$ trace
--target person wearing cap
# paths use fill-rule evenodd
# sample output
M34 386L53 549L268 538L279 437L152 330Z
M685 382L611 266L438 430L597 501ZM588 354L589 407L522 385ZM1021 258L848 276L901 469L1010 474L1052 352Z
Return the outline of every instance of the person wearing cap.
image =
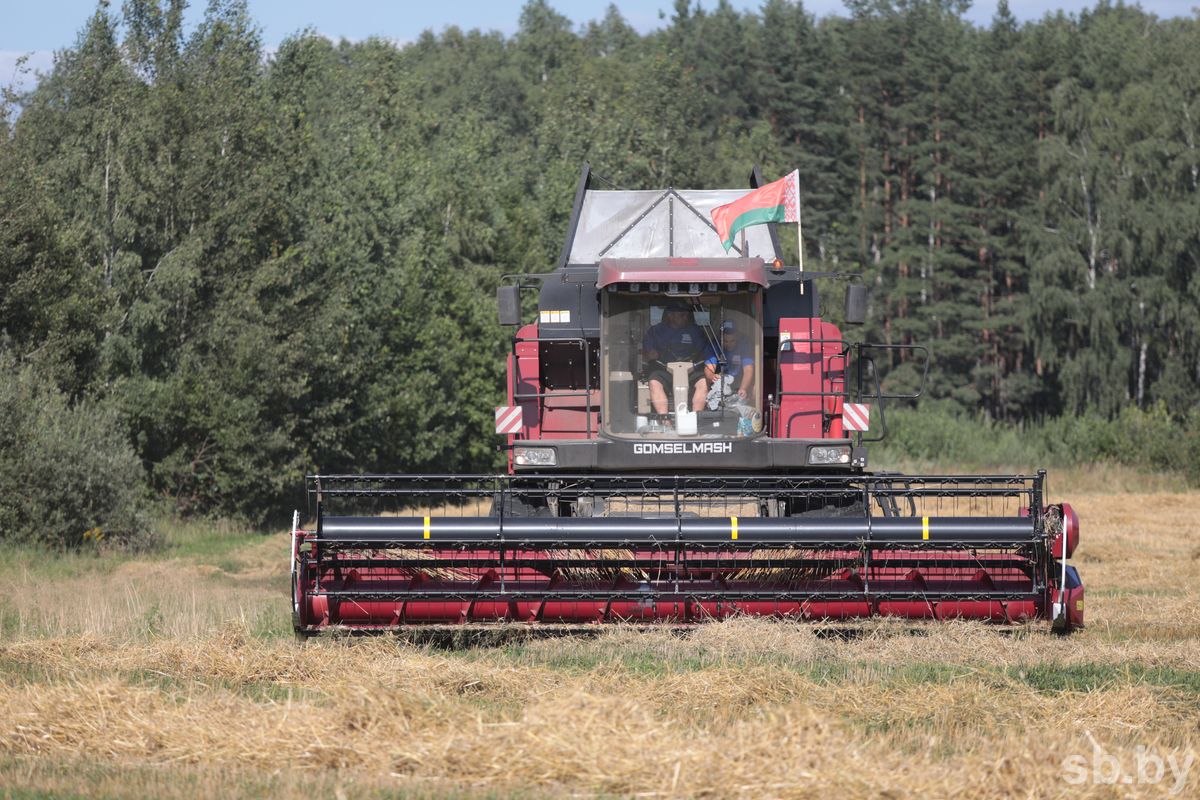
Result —
M732 378L732 385L737 386L736 393L740 402L746 402L753 392L754 371L753 348L740 341L740 337L735 323L731 320L727 320L721 324L721 347L724 357L723 375ZM704 363L704 377L710 382L716 382L722 378L717 372L720 367L718 355L714 352Z
M696 365L688 373L688 382L692 390L692 411L700 411L704 406L707 390L702 364L709 350L703 330L693 321L689 307L681 302L670 302L664 311L663 320L649 328L643 337L642 352L648 364L648 380L651 404L655 413L665 416L669 409L669 395L672 379L666 365L672 362L690 362Z

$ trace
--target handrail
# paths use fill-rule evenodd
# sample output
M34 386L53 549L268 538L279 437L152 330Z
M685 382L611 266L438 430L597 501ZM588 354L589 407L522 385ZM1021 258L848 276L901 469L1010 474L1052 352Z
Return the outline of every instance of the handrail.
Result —
M851 343L844 339L800 337L794 336L779 341L776 353L776 399L789 396L838 397L846 401L855 396L859 402L872 399L878 400L881 434L877 437L865 437L858 431L857 444L884 441L888 432L886 421L886 400L913 400L919 398L923 393L929 370L929 351L927 347L919 345L865 343ZM853 358L853 370L856 374L855 391L851 391L846 375L851 369L850 363L843 362L843 390L798 391L782 389L783 362L781 356L785 351L795 352L796 343L812 345L839 344L842 348L837 354L827 355L822 347L819 355L822 361L837 359L849 360L852 349L855 354ZM915 393L886 393L882 391L880 375L874 360L868 353L873 350L918 352L924 354L920 386ZM870 364L870 378L874 384L874 392L868 393L864 386L864 364ZM772 413L777 416L781 410L779 402L772 402ZM821 409L822 417L826 416L822 402ZM781 425L781 420L773 420Z
M858 350L876 350L901 352L905 351L920 352L925 356L922 365L921 384L915 393L895 394L891 393L885 394L869 395L881 399L913 400L917 399L922 395L927 378L930 362L930 356L928 348L922 345L898 344L857 343ZM879 383L878 374L876 376L877 386Z
M513 361L513 368L509 376L510 384L510 394L514 402L518 403L523 400L540 399L548 396L565 397L586 397L587 401L585 410L586 420L586 435L588 439L593 438L592 423L593 404L590 371L590 360L591 350L588 337L565 337L543 338L539 336L530 337L517 335L512 338L511 353ZM583 390L569 390L562 392L542 392L530 393L517 391L520 369L520 358L517 353L517 345L523 343L535 343L540 345L543 341L557 343L573 343L578 345L583 352L583 361L585 377L584 383L587 388ZM522 416L522 425L523 431L529 427ZM543 386L539 374L538 387Z
M821 351L818 355L823 362L827 359L839 358L846 359L853 344L843 339L794 337L787 339L780 339L776 352L775 399L772 403L773 428L772 433L777 434L776 428L782 426L782 420L778 418L781 410L780 398L794 396L812 396L821 398L820 410L823 420L826 415L823 402L826 397L849 398L848 382L844 376L842 380L844 388L841 392L831 390L809 391L782 390L783 367L782 354L788 351L795 352L795 342L822 345ZM842 349L836 354L827 356L822 347L826 344L840 344ZM847 363L843 368L843 374L849 368ZM822 423L822 433L825 427Z

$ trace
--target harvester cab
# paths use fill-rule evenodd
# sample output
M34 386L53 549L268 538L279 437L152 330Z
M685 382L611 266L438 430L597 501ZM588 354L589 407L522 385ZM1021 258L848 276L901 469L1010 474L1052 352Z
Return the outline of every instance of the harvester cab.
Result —
M510 469L503 475L310 475L310 527L293 531L293 607L296 630L305 635L332 628L381 630L410 625L503 621L574 623L633 621L688 623L740 614L839 620L880 615L913 618L971 618L1011 624L1041 617L1063 632L1083 624L1083 588L1069 559L1078 537L1078 520L1069 505L1046 502L1046 474L994 476L892 475L868 471L867 444L887 435L886 404L919 396L929 362L925 347L852 342L820 315L819 288L847 279L844 321L863 322L866 290L852 277L785 266L774 225L749 227L727 254L710 220L711 209L739 199L747 190L600 190L584 165L557 269L544 274L512 276L497 294L501 322L516 328L507 362L506 403L496 408L496 434L502 436ZM876 362L905 361L916 385L893 391L882 384ZM536 316L522 311L536 293Z
M518 326L508 367L508 405L500 412L509 436L512 472L588 471L615 472L679 470L698 472L794 471L861 472L868 466L866 444L886 435L886 402L917 397L921 391L889 392L881 387L875 364L880 354L911 361L923 385L929 352L920 346L849 342L836 325L820 317L819 288L824 279L854 280L857 276L808 271L785 265L775 226L750 227L726 254L709 216L713 208L739 198L743 190L593 190L590 169L584 167L558 268L551 273L517 276L497 292L502 322ZM846 320L862 322L863 286L849 285ZM537 319L526 321L520 316L522 291L538 293Z

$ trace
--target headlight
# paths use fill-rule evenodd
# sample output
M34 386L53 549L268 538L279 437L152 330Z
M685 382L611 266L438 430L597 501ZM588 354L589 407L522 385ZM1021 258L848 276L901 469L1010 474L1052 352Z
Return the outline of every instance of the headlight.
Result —
M515 447L513 453L513 460L515 465L524 466L556 466L556 451L552 448L526 447Z
M847 446L819 446L810 448L808 456L808 464L815 465L848 464L851 459L851 447Z

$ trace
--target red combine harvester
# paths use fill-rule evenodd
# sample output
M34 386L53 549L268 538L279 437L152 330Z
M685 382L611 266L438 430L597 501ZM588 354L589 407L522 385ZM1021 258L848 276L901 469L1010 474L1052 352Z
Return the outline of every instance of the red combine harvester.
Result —
M620 621L691 623L743 614L837 621L878 615L934 619L969 618L1009 624L1041 618L1064 633L1083 624L1083 586L1068 560L1078 540L1078 519L1068 503L1048 504L1044 470L1032 475L901 475L869 472L866 446L885 437L887 404L921 393L890 393L880 382L877 360L904 358L927 370L928 352L919 347L848 342L835 325L819 317L818 283L848 277L784 267L775 226L750 227L727 255L709 219L710 210L740 197L745 190L597 191L585 164L559 264L552 273L517 277L497 292L501 323L518 326L508 361L507 405L496 410L497 432L506 435L510 470L504 475L313 475L307 480L315 525L301 531L297 512L292 544L293 625L301 636L332 629L383 630L416 625L499 622L590 623ZM865 287L852 282L846 288L846 322L862 323L866 309ZM521 292L538 292L537 320L522 324Z

